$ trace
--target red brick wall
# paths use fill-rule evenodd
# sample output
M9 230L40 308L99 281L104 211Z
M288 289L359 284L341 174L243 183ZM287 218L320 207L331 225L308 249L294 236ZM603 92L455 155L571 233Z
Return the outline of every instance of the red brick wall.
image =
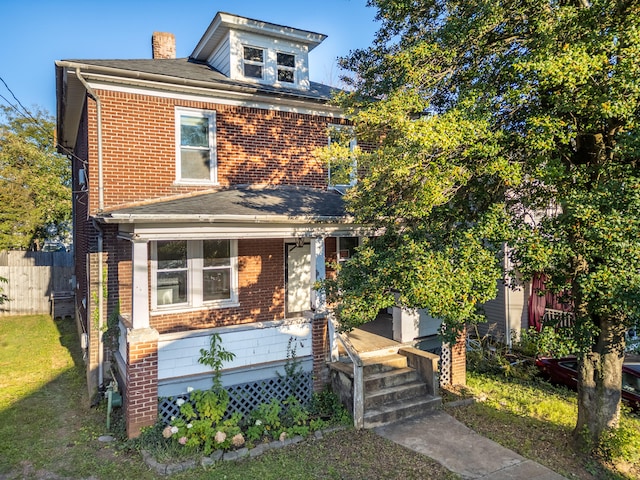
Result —
M456 343L451 348L451 375L450 377L452 385L466 385L466 330L461 333L461 334Z
M327 362L329 354L328 326L326 317L314 318L312 325L312 341L313 363L313 387L316 392L321 391L329 382L327 366Z
M221 308L173 314L155 315L151 316L151 326L161 333L193 329L197 329L262 321L279 320L285 317L284 245L282 239L238 240L239 288L239 307Z
M96 91L102 103L103 172L105 208L151 199L206 189L211 187L175 185L175 108L179 106L216 111L218 180L221 185L246 184L284 184L322 188L326 186L327 167L313 155L314 149L327 144L327 125L339 121L325 117L191 101L187 101L110 91ZM90 123L89 134L92 164L89 173L91 197L90 212L96 212L98 197L96 115L94 101L88 102Z
M124 398L126 430L129 438L137 437L143 427L154 425L157 420L158 390L157 376L158 366L157 335L156 338L135 343L135 341L127 343L127 359L126 386Z

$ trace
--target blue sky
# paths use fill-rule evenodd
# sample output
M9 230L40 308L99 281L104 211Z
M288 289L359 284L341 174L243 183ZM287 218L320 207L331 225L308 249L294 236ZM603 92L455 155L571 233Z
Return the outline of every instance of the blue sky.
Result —
M0 75L21 103L29 108L36 105L55 115L55 85L54 62L60 59L118 59L151 58L151 35L155 30L175 33L177 57L188 57L217 12L221 11L329 35L327 39L309 54L311 80L336 85L339 72L335 60L352 50L369 46L379 25L374 20L375 10L366 6L366 0L323 0L315 2L286 0L123 0L0 0L3 23L0 32ZM16 103L7 89L0 81L0 95ZM0 97L0 104L6 105L6 101Z

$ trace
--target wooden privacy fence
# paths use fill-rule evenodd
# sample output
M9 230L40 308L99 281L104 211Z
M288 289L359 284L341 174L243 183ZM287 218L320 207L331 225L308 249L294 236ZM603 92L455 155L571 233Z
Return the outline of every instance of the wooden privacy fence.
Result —
M0 277L7 279L8 283L1 282L0 286L9 299L7 303L0 305L0 316L12 315L51 314L55 317L60 316L74 316L73 288L72 281L74 273L74 265L73 254L69 252L0 251Z

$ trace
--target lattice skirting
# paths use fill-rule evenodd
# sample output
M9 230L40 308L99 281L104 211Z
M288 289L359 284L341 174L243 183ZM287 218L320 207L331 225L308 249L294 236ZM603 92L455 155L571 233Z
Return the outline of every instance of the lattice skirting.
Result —
M449 344L443 344L440 355L440 365L439 371L440 373L439 377L441 386L451 385L451 367L452 353L451 348Z
M293 395L301 403L306 405L311 399L313 392L312 372L304 372L295 381L291 379L278 377L249 382L225 387L229 394L230 400L225 418L229 417L234 413L239 412L245 417L260 404L269 402L273 398L283 401ZM159 398L158 410L160 419L166 424L170 422L171 418L179 415L179 408L175 401L179 398L189 401L189 394L181 396Z

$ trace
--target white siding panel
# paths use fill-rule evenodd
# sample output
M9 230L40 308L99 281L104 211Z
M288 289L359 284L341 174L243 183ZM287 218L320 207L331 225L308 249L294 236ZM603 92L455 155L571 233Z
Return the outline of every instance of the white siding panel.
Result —
M284 361L287 357L287 350L290 338L294 339L290 347L296 350L295 355L298 359L312 355L311 328L307 320L298 322L269 322L269 324L254 324L253 328L242 327L236 328L231 327L194 333L188 336L178 337L174 335L161 335L159 342L158 359L159 380L210 372L210 368L199 363L200 349L208 349L211 333L220 333L223 348L235 354L233 361L224 363L223 370L258 366L267 363Z
M213 53L208 61L210 65L228 77L230 77L230 43L229 36L227 36Z

